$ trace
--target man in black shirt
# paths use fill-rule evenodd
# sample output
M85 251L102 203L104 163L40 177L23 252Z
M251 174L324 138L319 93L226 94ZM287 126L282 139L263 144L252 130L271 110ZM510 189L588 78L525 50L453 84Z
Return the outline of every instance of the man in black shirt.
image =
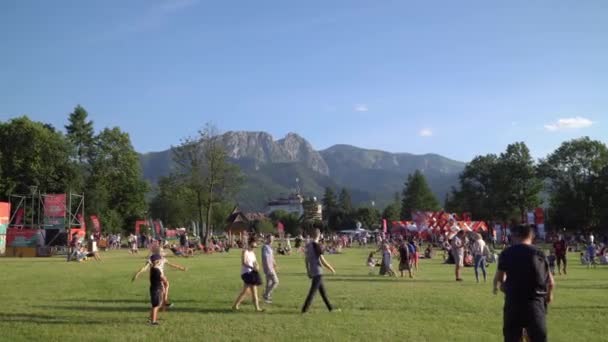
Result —
M498 292L499 287L505 294L503 333L505 342L520 341L524 328L532 342L540 342L547 341L546 314L546 306L552 301L554 282L544 253L532 244L534 236L531 227L526 225L520 225L512 230L512 235L515 244L502 252L499 258L497 271L494 281L494 295Z

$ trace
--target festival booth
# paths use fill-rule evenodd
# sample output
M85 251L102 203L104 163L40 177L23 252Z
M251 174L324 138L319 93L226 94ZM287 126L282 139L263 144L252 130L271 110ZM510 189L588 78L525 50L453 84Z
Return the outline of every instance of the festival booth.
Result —
M391 234L399 234L405 236L409 236L414 235L426 240L439 235L454 233L460 230L471 232L485 232L489 229L484 221L472 221L470 215L466 213L459 215L442 211L440 212L432 212L417 211L413 212L411 221L392 221Z
M5 254L6 244L6 236L8 227L10 220L10 203L6 202L0 202L0 255Z
M72 193L66 194L44 194L39 192L36 186L30 186L30 194L10 194L8 203L0 203L0 253L6 245L5 256L22 257L49 256L57 249L53 246L67 246L68 237L75 233L81 238L85 238L84 209L84 196Z

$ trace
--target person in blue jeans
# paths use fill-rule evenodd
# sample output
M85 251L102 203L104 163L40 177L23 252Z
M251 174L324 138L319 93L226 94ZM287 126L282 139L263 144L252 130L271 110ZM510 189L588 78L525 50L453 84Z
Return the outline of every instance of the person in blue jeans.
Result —
M480 234L476 234L475 241L472 247L472 253L474 257L474 269L476 280L479 284L479 268L482 271L484 283L487 280L486 263L485 257L486 253L486 245Z

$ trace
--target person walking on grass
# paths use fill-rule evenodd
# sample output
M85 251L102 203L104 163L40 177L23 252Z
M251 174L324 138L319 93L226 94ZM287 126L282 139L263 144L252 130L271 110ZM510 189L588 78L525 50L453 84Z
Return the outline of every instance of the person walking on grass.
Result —
M302 313L307 313L317 291L319 292L327 308L330 312L339 311L339 309L334 309L329 300L323 283L323 267L327 268L333 274L335 274L335 270L325 259L323 255L323 251L319 243L321 233L319 229L315 229L312 240L305 247L305 263L308 275L311 280L311 286L302 308Z
M485 242L480 234L475 234L475 241L472 247L472 253L474 257L474 270L477 283L479 283L479 268L482 271L483 277L485 283L487 278L486 267L486 257L487 251L486 253L487 248Z
M152 263L152 267L150 269L150 292L151 308L149 322L152 325L158 325L157 317L159 309L163 306L164 298L164 285L167 281L160 267L162 257L160 255L154 254L150 259Z
M146 260L145 264L140 269L132 278L133 283L139 276L141 274L146 271L153 266L153 259L160 257L158 263L158 267L164 275L165 265L167 265L175 269L185 272L187 271L187 268L183 266L169 262L165 257L165 253L158 243L151 248L151 253ZM165 276L163 287L164 291L163 294L163 308L169 308L173 306L173 304L169 299L169 289L170 285L167 278Z
M503 312L503 334L505 342L520 342L525 332L529 341L536 342L547 342L546 312L548 304L552 302L553 296L554 280L544 253L533 245L534 233L531 227L527 225L521 225L513 228L514 245L501 252L498 263L498 269L493 282L493 293L497 294L499 289L505 293L505 300Z
M250 292L256 312L263 312L259 305L258 292L258 288L262 283L259 273L259 267L254 250L257 246L255 237L251 236L248 241L247 246L243 249L241 257L241 278L244 283L242 290L237 297L232 307L234 311L240 309L240 305L244 299L248 291Z
M562 273L562 264L563 266L563 274L566 275L567 273L566 266L567 268L567 259L566 257L568 248L567 243L561 234L560 234L555 242L554 241L553 247L557 262L558 274L561 275Z
M404 271L408 271L409 278L413 278L412 269L411 251L407 243L404 239L399 246L399 269L401 278L405 277L404 276Z
M452 242L451 251L452 251L455 263L455 275L456 281L462 281L461 275L461 271L464 266L464 247L465 243L464 239L465 233L462 229L453 237Z
M279 280L277 274L277 268L272 247L273 239L274 238L272 234L268 234L266 238L266 242L262 249L262 261L263 269L265 274L266 282L266 287L263 296L265 303L272 304L272 292L275 290L279 283Z

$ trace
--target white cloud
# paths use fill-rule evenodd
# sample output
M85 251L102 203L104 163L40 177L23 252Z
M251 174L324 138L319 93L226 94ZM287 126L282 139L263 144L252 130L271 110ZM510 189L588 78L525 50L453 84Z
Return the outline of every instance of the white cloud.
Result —
M369 111L369 109L367 105L363 104L356 104L353 109L354 111L361 112L365 112Z
M419 136L424 137L429 137L433 135L433 134L432 130L426 128L419 131Z
M580 117L574 117L570 118L560 118L555 122L544 126L546 130L550 131L554 131L570 129L579 129L589 127L593 125L593 121L586 118Z

